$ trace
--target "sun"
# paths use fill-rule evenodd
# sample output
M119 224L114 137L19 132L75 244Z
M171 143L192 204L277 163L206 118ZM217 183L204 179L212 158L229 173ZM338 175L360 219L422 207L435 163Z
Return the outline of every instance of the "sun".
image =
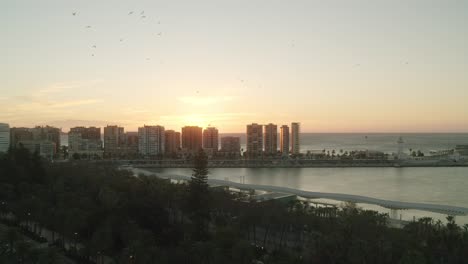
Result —
M208 125L208 121L205 116L196 114L192 114L190 115L186 115L183 119L183 125L186 126L194 126L205 127Z

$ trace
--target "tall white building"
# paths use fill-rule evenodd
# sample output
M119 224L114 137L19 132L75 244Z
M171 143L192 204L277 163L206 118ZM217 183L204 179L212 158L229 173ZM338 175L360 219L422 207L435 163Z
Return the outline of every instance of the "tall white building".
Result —
M287 156L289 153L289 149L290 137L289 128L287 125L283 125L280 129L280 150L283 156Z
M294 123L291 123L291 153L294 154L299 154L300 152L300 123L296 122L292 122Z
M138 150L140 155L147 156L163 155L165 148L165 130L163 126L146 126L138 128Z
M277 125L270 123L264 126L264 144L265 154L269 155L273 155L277 153L277 134L278 136L277 129Z
M263 151L263 126L256 123L252 123L252 124L247 125L247 154L249 158L252 158L257 157L262 155Z
M219 148L218 129L214 127L208 127L203 130L203 149L209 153L217 152Z
M10 146L10 131L9 124L1 123L0 124L0 153L6 153L8 150Z

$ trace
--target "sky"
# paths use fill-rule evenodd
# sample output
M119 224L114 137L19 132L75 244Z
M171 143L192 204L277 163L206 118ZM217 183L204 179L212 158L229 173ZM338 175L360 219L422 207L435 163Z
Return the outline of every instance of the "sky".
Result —
M142 125L163 125L167 129L179 130L183 125L216 126L222 133L243 132L247 123L274 123L280 125L301 122L303 132L468 132L468 1L396 0L339 1L261 0L165 1L79 0L0 0L0 121L14 126L55 125L66 131L73 126L101 126L117 124L132 132Z

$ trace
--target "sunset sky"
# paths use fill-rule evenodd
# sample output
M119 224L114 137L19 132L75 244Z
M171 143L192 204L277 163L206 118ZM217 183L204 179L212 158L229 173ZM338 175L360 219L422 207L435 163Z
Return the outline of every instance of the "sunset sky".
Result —
M468 1L392 0L347 1L247 0L180 1L62 0L0 0L0 121L15 126L30 126L48 124L61 127L66 133L71 126L118 124L133 132L141 125L159 125L178 130L184 125L217 126L221 132L244 132L246 123L275 123L279 125L300 121L304 132L468 132Z

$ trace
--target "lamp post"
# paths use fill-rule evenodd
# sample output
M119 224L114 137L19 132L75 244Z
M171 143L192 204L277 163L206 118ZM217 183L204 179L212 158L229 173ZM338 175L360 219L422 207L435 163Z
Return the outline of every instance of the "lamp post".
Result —
M27 214L27 230L30 231L30 218L31 214L29 211Z
M77 248L77 244L78 234L77 232L74 232L74 244L75 252L77 253L78 252Z

